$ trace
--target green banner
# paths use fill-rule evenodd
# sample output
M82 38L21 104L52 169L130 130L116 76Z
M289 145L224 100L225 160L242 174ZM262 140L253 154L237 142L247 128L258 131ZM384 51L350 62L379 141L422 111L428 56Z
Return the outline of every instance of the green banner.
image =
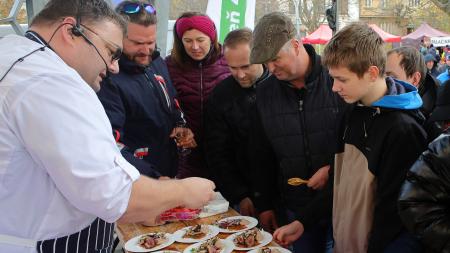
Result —
M227 34L231 31L245 26L245 17L247 5L247 0L222 0L221 14L220 29L219 41L222 43Z

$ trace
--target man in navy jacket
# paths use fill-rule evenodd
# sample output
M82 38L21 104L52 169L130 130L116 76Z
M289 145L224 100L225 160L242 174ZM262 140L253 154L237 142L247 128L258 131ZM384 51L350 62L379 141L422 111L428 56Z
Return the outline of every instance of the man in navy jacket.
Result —
M156 178L163 176L172 177L176 175L178 158L177 145L184 148L190 148L196 146L191 129L180 127L185 123L182 112L175 98L176 92L171 82L166 65L156 49L156 10L149 4L132 1L123 1L115 10L120 14L128 17L128 34L124 41L124 53L119 61L120 73L116 75L112 75L104 81L98 95L111 122L115 137L124 157L139 169L141 173Z

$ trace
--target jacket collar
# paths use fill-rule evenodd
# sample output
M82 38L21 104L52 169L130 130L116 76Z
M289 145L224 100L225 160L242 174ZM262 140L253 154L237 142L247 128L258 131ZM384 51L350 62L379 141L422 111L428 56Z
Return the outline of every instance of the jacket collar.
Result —
M263 63L262 67L263 65L263 72L261 76L256 80L252 87L256 88L259 84L263 82L271 76L271 75L266 66Z
M129 74L140 74L144 73L146 68L147 68L152 64L146 65L142 65L135 62L129 59L128 58L127 56L123 54L120 59L119 62L120 71L123 71ZM160 52L157 50L155 50L152 56L152 61L156 60L160 56Z
M316 54L315 50L312 46L308 44L304 44L305 49L308 54L312 64L311 71L305 79L305 85L307 89L310 89L314 84L314 82L321 73L322 69L320 56Z

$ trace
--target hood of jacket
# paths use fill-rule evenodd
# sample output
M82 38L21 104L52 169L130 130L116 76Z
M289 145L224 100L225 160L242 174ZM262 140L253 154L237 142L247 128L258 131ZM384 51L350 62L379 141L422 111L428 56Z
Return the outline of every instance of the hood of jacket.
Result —
M388 89L387 94L378 100L371 105L375 107L380 107L394 109L401 109L405 110L418 109L422 106L422 100L418 92L417 88L410 84L406 82L387 77L386 82Z

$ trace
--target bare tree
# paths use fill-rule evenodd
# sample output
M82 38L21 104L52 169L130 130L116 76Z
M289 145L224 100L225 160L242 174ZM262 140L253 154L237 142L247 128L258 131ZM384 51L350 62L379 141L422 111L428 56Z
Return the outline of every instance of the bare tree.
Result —
M169 19L176 19L183 13L189 11L194 11L204 13L206 13L206 9L208 0L194 0L196 1L188 0L171 0L170 10L169 15Z
M172 0L170 10L169 18L174 19L178 18L183 12L190 11L195 11L205 13L206 11L208 0L198 0L194 1L188 0ZM271 12L277 11L281 11L280 6L284 2L288 2L291 0L256 0L255 9L256 7L255 14L255 23L264 15Z
M371 13L375 15L383 15L388 16L395 17L395 23L397 27L401 28L402 31L406 31L406 29L409 25L413 25L417 28L423 21L431 25L436 28L446 31L448 31L448 27L450 23L450 17L449 13L445 12L441 7L437 6L433 0L410 1L402 0L390 0L386 8L372 8ZM412 2L415 5L411 5Z
M331 6L331 0L301 0L301 6L299 11L302 25L306 28L307 31L311 32L317 29L319 25L324 23L326 19L325 14L325 10ZM295 13L293 0L256 0L255 21L256 23L265 14L276 11L280 11L286 14L292 18L293 22L295 22L295 18L294 13ZM208 0L199 0L195 1L185 0L172 0L171 7L169 15L170 19L177 19L184 11L196 11L205 13Z
M431 0L431 2L433 2L437 7L443 11L448 15L450 15L450 0Z
M262 16L268 13L276 11L282 11L284 10L280 9L280 3L281 5L283 1L290 1L288 0L256 0L255 20L255 23L257 23Z
M325 23L326 19L325 12L327 8L331 7L331 4L329 0L301 0L301 5L299 6L300 10L300 17L302 25L306 27L309 32L313 32L320 26L318 25Z
M427 23L433 27L439 30L448 32L450 29L450 15L441 8L437 6L431 1L426 1L428 2L423 4L425 5L420 8L415 9L410 18L410 23L417 27L423 22Z

